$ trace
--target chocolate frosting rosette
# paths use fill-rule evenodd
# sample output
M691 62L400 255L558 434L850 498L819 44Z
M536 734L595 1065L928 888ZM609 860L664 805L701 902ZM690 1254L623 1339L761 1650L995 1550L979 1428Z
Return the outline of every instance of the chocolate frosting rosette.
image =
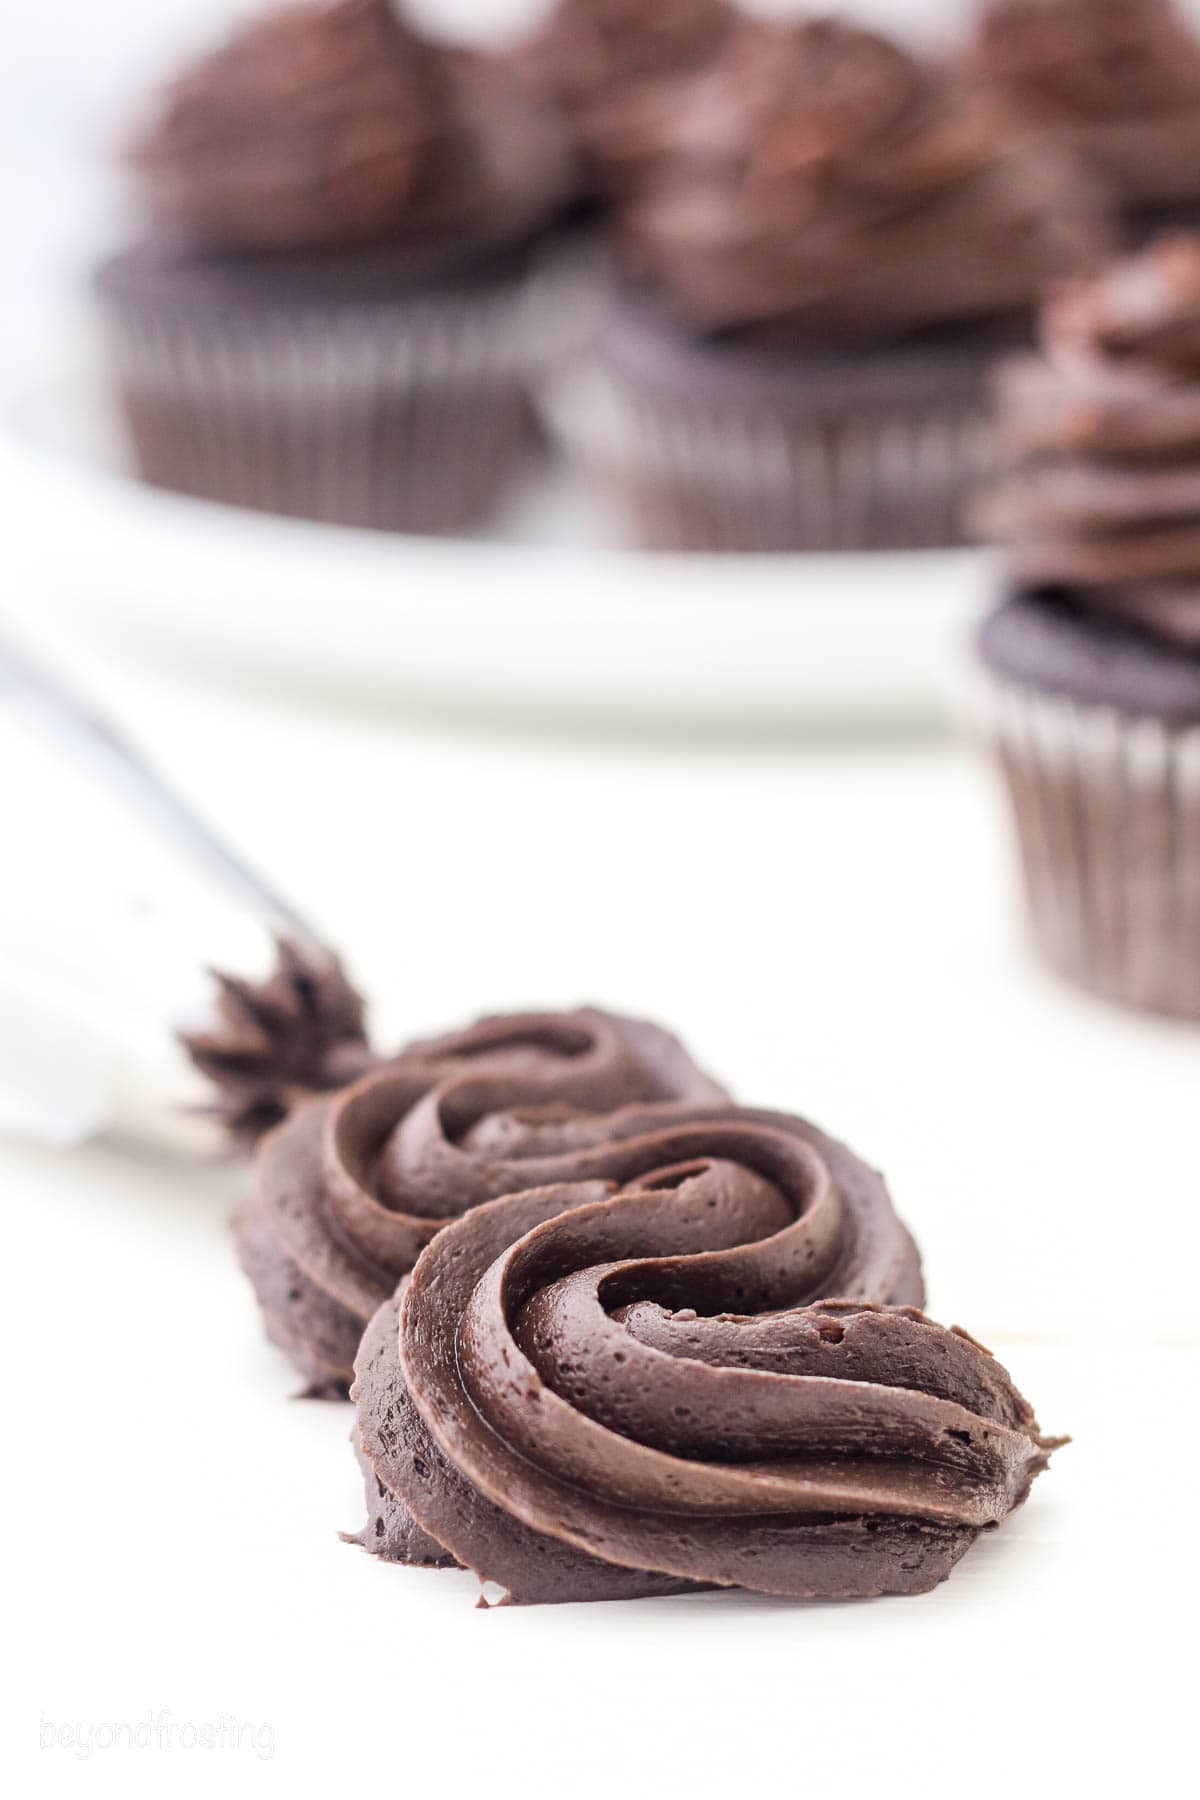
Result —
M833 19L785 25L743 20L716 59L686 81L643 93L623 118L623 151L631 171L615 225L629 286L590 367L551 402L551 415L584 458L625 482L654 541L746 548L889 547L955 541L960 494L987 458L982 381L998 347L1019 336L1042 283L1094 258L1105 239L1103 209L1094 187L1068 159L1038 148L947 71L866 30Z
M253 1195L236 1222L239 1253L261 1302L269 1334L296 1362L315 1391L346 1391L363 1326L447 1220L498 1195L561 1177L580 1133L603 1140L607 1116L635 1102L713 1102L722 1090L696 1067L676 1039L652 1025L585 1008L577 1012L514 1014L483 1020L465 1030L412 1045L341 1093L301 1104L260 1144Z
M1073 978L1129 1003L1200 1019L1200 236L1170 238L1055 297L1045 308L1042 355L1012 362L997 378L997 405L1007 474L978 510L981 531L1004 542L1011 594L984 626L979 646L991 678L987 708L1011 791L1028 880L1034 932L1048 959Z
M608 1142L577 1157L572 1179L481 1205L452 1224L423 1252L409 1281L371 1320L358 1357L355 1392L369 1515L360 1543L389 1560L462 1563L517 1602L620 1599L717 1584L803 1599L922 1593L943 1579L976 1537L1020 1505L1053 1447L1003 1369L967 1335L935 1325L911 1306L873 1304L865 1296L919 1296L916 1261L876 1179L850 1153L799 1120L738 1109L630 1109Z
M1186 203L1200 202L1200 42L1173 0L994 0L983 11L965 62L967 76L1037 131L1083 159L1110 188L1116 202L1142 229Z
M564 127L505 60L427 43L387 0L308 0L253 20L169 84L131 145L129 160L150 225L149 236L102 267L97 286L113 331L119 384L143 474L153 482L210 498L342 523L433 530L454 527L490 506L528 436L525 381L554 340L546 319L530 318L532 256L572 190L572 158Z

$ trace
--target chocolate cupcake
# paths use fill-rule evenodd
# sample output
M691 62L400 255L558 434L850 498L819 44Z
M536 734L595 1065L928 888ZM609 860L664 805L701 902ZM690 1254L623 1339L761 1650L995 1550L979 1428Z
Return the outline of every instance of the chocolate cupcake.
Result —
M173 83L132 153L154 233L101 269L97 285L111 331L119 387L141 473L154 483L192 494L321 521L423 531L455 528L489 511L530 444L526 383L556 341L532 277L535 244L567 192L569 159L562 130L502 61L425 44L383 0L334 0L333 4L295 6L251 24Z
M1071 979L1123 1003L1200 1020L1200 236L1163 241L1096 280L1064 290L1045 310L1043 355L1013 363L998 379L999 422L1011 472L981 508L980 528L1007 543L1011 592L983 628L978 646L987 675L986 718L1005 773L1022 851L1034 937L1049 963Z
M1083 158L1107 186L1134 237L1142 237L1166 224L1200 220L1200 42L1172 0L995 0L985 7L966 57L966 75L1048 140Z
M629 281L594 349L548 397L548 416L575 458L630 499L648 544L713 549L820 549L942 545L960 541L959 500L988 462L983 379L998 349L1025 331L1029 307L1043 282L1086 261L1104 235L1090 185L1059 157L1034 150L942 71L869 32L831 19L784 26L745 20L710 67L665 92L646 90L625 124L633 178L617 214L615 231Z
M561 112L571 126L580 154L580 166L592 198L602 199L628 179L639 104L648 90L661 96L665 85L711 64L729 38L739 15L725 0L559 0L538 30L513 53L524 74Z
M517 1014L483 1020L466 1030L416 1044L339 1094L302 1103L260 1144L254 1193L235 1224L240 1258L257 1292L270 1337L291 1355L315 1393L346 1393L362 1328L448 1219L499 1194L555 1180L588 1145L605 1142L609 1114L637 1103L707 1104L722 1099L722 1090L698 1069L675 1038L651 1025L587 1009L565 1014Z
M819 1297L832 1291L920 1292L914 1260L876 1179L849 1153L801 1122L733 1109L658 1121L583 1158L553 1186L496 1200L453 1222L421 1255L409 1283L372 1318L358 1356L354 1394L370 1516L358 1543L388 1560L462 1563L517 1602L628 1598L725 1585L808 1600L922 1593L941 1581L978 1536L1022 1502L1053 1448L1002 1368L966 1334L934 1324L911 1306Z

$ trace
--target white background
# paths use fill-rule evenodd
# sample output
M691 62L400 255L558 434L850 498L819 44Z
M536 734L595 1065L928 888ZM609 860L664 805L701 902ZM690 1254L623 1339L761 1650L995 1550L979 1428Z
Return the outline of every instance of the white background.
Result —
M378 1781L473 1790L728 1794L731 1783L806 1787L898 1777L898 1792L1051 1790L1113 1770L1145 1783L1179 1751L1192 1634L1196 1352L1195 1038L1121 1017L1059 992L1017 955L990 788L969 762L939 748L795 755L598 751L416 733L379 720L319 718L276 704L254 716L172 683L108 676L100 683L181 780L354 950L393 1036L495 1004L592 996L669 1018L744 1095L805 1110L880 1163L925 1249L933 1313L976 1331L1010 1366L1048 1428L1076 1434L1023 1510L927 1599L811 1609L735 1596L578 1608L474 1612L468 1578L380 1567L334 1536L363 1517L345 1409L288 1401L295 1377L265 1346L222 1228L236 1177L111 1146L70 1155L10 1146L0 1157L8 1224L11 1436L8 1614L22 1652L12 1716L42 1792L79 1780L110 1792L294 1783L311 1771L357 1792ZM184 1722L235 1714L272 1727L275 1758L95 1753L80 1777L69 1752L32 1749L40 1723L136 1721L163 1706Z
M384 1041L502 1005L591 999L663 1017L747 1099L804 1110L881 1165L925 1249L932 1313L967 1326L1002 1354L1049 1428L1076 1434L1025 1508L928 1599L813 1609L734 1595L587 1608L475 1611L468 1577L384 1568L336 1539L362 1517L346 1409L289 1402L290 1372L264 1345L223 1229L240 1177L229 1168L109 1142L69 1154L13 1142L0 1149L8 1260L7 1621L17 1664L9 1683L17 1792L294 1792L310 1778L344 1792L726 1794L740 1790L994 1794L1182 1781L1194 1612L1197 1198L1195 1033L1119 1015L1062 991L1023 957L1002 820L989 779L968 754L940 742L741 748L556 741L310 705L165 666L63 645L60 658L209 813L346 946L376 1001ZM22 14L3 100L14 264L6 358L20 364L69 327L76 303L68 278L109 214L84 148L112 116L113 96L215 7L78 3ZM14 851L58 915L81 920L113 870L67 815ZM183 1728L237 1718L267 1751L72 1749L61 1728L133 1727L164 1709ZM41 792L31 767L8 763L0 803L28 820ZM10 568L9 613L38 609L38 559Z

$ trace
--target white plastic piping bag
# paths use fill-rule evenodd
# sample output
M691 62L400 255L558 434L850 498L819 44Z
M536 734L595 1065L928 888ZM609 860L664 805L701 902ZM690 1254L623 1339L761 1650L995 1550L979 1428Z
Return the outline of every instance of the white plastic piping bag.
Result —
M213 1132L195 1111L206 1096L173 1039L178 1027L204 1018L212 1006L204 969L216 963L249 975L267 972L273 932L312 937L304 921L207 828L112 728L0 643L0 1131L69 1147L103 1131L183 1144Z

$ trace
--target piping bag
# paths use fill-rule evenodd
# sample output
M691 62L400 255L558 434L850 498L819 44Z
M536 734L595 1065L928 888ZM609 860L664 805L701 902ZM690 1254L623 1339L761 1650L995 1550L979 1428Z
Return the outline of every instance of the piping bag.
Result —
M268 969L278 935L320 947L310 924L200 818L114 726L0 639L0 1132L69 1148L103 1133L183 1149L221 1146L221 1133L203 1111L212 1096L175 1041L175 1032L212 1016L209 962L250 971Z

